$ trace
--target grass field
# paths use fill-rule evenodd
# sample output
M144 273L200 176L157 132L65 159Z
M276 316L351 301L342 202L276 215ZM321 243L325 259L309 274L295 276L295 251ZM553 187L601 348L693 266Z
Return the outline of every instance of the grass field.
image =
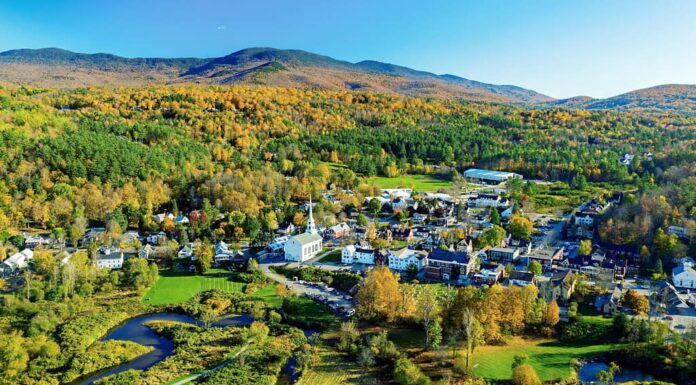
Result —
M342 250L338 249L336 249L326 255L319 260L319 262L330 263L340 263L341 261L341 256Z
M514 356L524 354L529 357L529 362L536 370L542 382L562 379L568 376L570 372L570 363L572 359L578 359L603 353L614 349L618 346L613 344L579 345L567 344L554 340L527 340L516 338L507 345L503 346L484 346L476 349L473 360L476 374L487 380L503 380L510 379L512 374L511 367Z
M362 369L344 355L326 347L320 347L319 355L321 359L320 363L311 367L305 372L301 376L295 385L328 385L351 384L359 384L362 377L373 378L369 373L364 374Z
M235 282L230 280L231 275L228 271L221 269L213 269L204 275L199 275L188 273L177 273L169 271L164 271L160 272L160 277L153 287L149 290L143 298L142 302L146 304L155 305L180 303L189 299L201 292L209 290L216 289L232 292L241 292L244 287L245 283Z
M366 183L371 184L383 189L398 188L412 188L417 191L422 192L432 192L453 187L453 182L448 180L440 179L434 176L428 175L405 175L398 177L391 178L383 177L377 177L365 178Z

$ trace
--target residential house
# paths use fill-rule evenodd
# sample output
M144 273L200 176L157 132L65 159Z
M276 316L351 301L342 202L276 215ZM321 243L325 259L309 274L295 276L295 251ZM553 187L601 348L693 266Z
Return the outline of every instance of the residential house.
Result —
M153 221L158 224L162 223L165 219L170 219L173 221L177 218L171 213L161 213L153 215Z
M467 204L471 207L504 207L508 206L509 202L501 197L497 194L480 193L477 196L468 198Z
M155 251L153 246L149 244L146 244L146 245L139 248L138 253L138 257L141 258L148 260L154 257Z
M536 284L536 279L534 273L521 271L511 271L508 278L509 285L521 286L525 286L533 284Z
M412 228L397 228L392 230L392 237L394 240L410 242L413 240L414 236L414 232Z
M237 256L238 252L234 250L230 249L228 244L221 240L215 244L215 251L214 260L217 265L224 262L228 262Z
M190 222L188 217L180 214L181 215L176 216L176 217L174 220L175 225L188 225Z
M339 239L345 237L350 236L351 230L347 223L342 222L328 228L325 233L325 237L332 239Z
M178 258L183 259L188 258L195 259L195 248L199 245L194 243L189 243L184 245L183 245L179 251L178 250L177 256Z
M375 263L375 251L369 244L365 243L359 243L361 244L349 245L342 250L341 259L342 264L352 264L357 263L361 264L374 265Z
M124 260L124 256L120 249L116 247L108 247L104 246L99 248L95 259L95 264L97 268L120 269L122 268Z
M414 224L422 224L426 222L428 218L428 214L416 213L414 213L412 219Z
M24 241L24 247L30 249L34 249L41 246L42 247L50 245L50 236L47 235L37 234L32 235L27 233L23 233Z
M393 234L391 230L387 228L384 228L377 230L377 238L382 239L388 242L392 242L393 240Z
M505 270L504 265L500 264L494 265L486 264L488 265L481 265L480 270L474 274L473 279L474 282L492 285L498 282L503 277Z
M633 160L635 157L635 155L626 153L619 158L619 163L623 165L630 165Z
M548 275L546 275L537 279L537 285L539 289L539 296L544 299L548 303L555 299L560 304L566 304L574 291L576 281L574 273L569 270L564 270Z
M597 311L606 314L612 314L620 311L622 305L621 301L624 293L621 285L617 285L610 293L602 295L597 295L595 299L594 306Z
M24 248L21 252L14 254L8 258L0 264L0 269L3 275L9 275L17 273L25 269L29 266L29 262L33 259L33 250L28 248Z
M477 262L476 256L472 253L449 250L445 250L440 248L436 248L431 251L428 256L428 265L426 271L426 278L446 280L464 280L475 269Z
M419 271L428 265L428 258L426 252L410 249L406 247L399 250L393 251L389 254L388 265L390 269L398 271L406 271L411 266L415 266L415 269Z
M293 234L296 228L296 227L293 223L289 222L286 221L279 225L278 229L275 231L279 234L284 235L289 235Z
M692 289L696 289L696 269L695 271L691 262L683 261L673 268L672 273L672 281L675 287L679 288Z
M155 245L159 245L163 243L167 238L167 236L165 232L161 231L159 233L155 234L150 234L146 237L146 241L148 244Z
M437 218L435 221L435 225L438 226L446 227L453 226L456 222L456 218L455 218L451 216L446 216L442 218Z

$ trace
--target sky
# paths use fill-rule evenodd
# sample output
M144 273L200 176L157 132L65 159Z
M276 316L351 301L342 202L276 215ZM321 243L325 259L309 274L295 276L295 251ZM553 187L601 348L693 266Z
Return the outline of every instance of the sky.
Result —
M130 57L219 57L247 47L267 47L300 49L354 62L369 59L392 63L441 74L448 73L483 82L521 86L558 98L577 96L607 97L638 89L666 83L696 84L696 1L686 0L343 0L257 0L235 1L209 0L0 0L0 51L21 48L57 47L85 53L105 52Z

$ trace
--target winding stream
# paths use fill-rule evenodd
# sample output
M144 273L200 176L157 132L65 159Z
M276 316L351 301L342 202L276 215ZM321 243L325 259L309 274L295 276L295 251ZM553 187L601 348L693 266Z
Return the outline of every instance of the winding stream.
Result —
M74 384L89 385L102 378L132 369L139 370L146 370L174 353L174 345L169 339L157 335L153 330L146 326L146 323L153 321L173 321L203 326L200 321L189 316L176 313L159 313L135 317L128 320L123 324L114 329L101 339L102 341L115 340L131 341L146 346L153 347L152 351L124 364L99 372L85 379L77 380ZM253 318L246 315L239 315L222 318L211 325L213 327L245 326L253 323Z

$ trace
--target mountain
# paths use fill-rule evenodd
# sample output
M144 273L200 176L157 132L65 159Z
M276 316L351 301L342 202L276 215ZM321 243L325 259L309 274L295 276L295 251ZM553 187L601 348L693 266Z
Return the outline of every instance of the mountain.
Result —
M593 110L645 111L656 112L676 112L690 114L696 114L696 85L678 84L667 84L633 91L605 99L595 99L584 96L558 100L549 103L546 105L567 108L575 108Z
M19 83L56 87L70 87L96 85L118 86L123 85L189 83L214 84L256 84L273 86L327 89L371 90L376 92L395 93L417 96L427 96L507 103L542 103L554 101L550 97L520 87L482 83L450 75L438 75L401 66L369 60L353 63L300 50L288 50L269 48L252 48L244 49L223 57L206 59L188 58L126 58L109 54L83 54L55 48L37 49L23 49L8 51L0 53L0 82Z

